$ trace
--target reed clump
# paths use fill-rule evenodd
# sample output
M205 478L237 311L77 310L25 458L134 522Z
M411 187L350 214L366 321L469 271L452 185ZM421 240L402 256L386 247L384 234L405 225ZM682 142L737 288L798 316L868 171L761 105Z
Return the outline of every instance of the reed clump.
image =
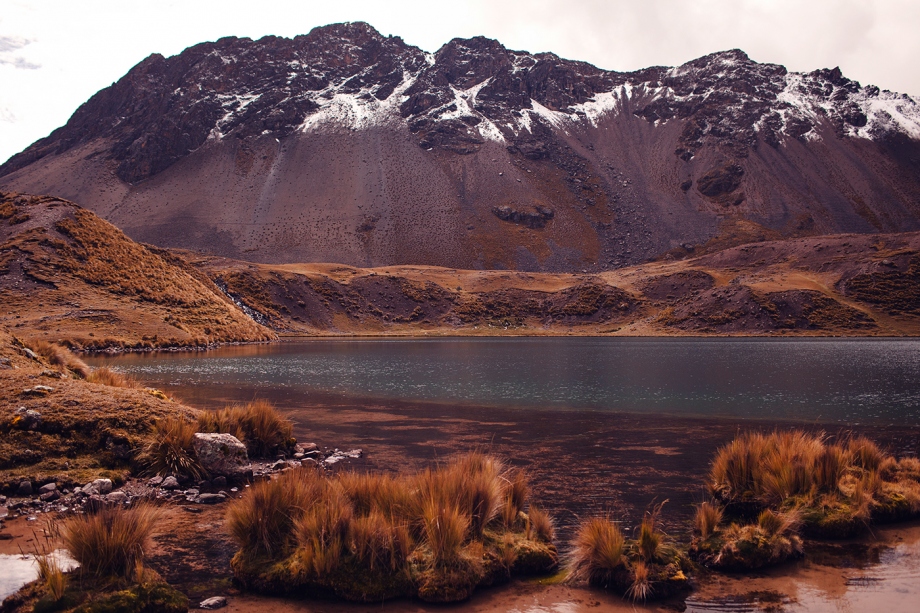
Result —
M626 539L616 522L607 517L591 518L581 524L573 543L568 565L570 582L586 582L590 585L612 591L635 601L665 598L672 596L689 588L689 581L684 572L686 561L677 548L670 544L657 526L663 503L654 507L646 513L637 529L635 539Z
M247 446L247 452L250 457L272 458L280 452L289 452L296 442L293 437L293 424L285 417L269 402L264 400L256 400L242 405L232 405L216 411L205 411L199 414L198 431L210 433L225 433L230 434L241 440Z
M880 450L874 442L864 437L851 437L831 444L824 435L792 430L765 434L753 432L743 434L719 450L712 461L709 483L710 493L727 515L740 520L752 520L764 510L795 515L800 518L802 532L813 537L845 538L857 534L871 523L916 517L920 512L920 474L913 469L916 459L906 458L899 461Z
M273 480L254 484L247 496L232 504L228 511L228 527L239 548L231 563L238 582L251 589L276 593L331 593L349 600L375 602L409 594L431 602L450 602L466 599L477 586L491 584L515 574L547 573L556 567L557 552L547 537L552 535L552 520L544 513L536 510L533 521L525 511L527 493L524 480L494 457L473 452L441 466L414 474L392 475L344 473L328 477L307 467L285 473ZM503 512L506 507L514 510L510 523Z

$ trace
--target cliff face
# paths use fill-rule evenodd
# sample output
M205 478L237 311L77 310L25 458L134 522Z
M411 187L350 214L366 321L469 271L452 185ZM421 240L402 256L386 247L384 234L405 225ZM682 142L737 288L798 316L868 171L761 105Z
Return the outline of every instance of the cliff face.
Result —
M561 271L604 270L671 254L686 254L709 241L744 241L732 231L741 223L773 238L848 232L894 232L920 229L920 106L908 97L850 81L836 69L793 74L781 66L753 62L740 50L716 53L674 68L656 67L629 73L613 72L550 55L512 51L489 39L452 40L433 55L381 35L365 23L331 25L296 38L228 39L197 45L174 57L151 56L79 108L67 124L0 166L0 186L23 191L58 194L91 208L138 240L265 262L332 261L355 265L426 264L458 267Z

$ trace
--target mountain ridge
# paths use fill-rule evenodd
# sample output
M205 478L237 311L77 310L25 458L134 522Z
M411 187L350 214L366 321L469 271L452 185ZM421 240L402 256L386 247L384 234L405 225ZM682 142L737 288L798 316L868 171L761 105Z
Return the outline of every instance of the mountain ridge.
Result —
M909 97L850 81L836 68L795 74L778 65L755 63L740 49L714 53L675 67L653 67L631 72L608 71L550 54L513 51L488 38L454 39L430 54L359 22L326 26L294 38L226 39L197 45L169 59L153 54L83 105L65 125L0 166L0 185L22 191L62 194L98 212L141 241L260 261L339 261L354 265L414 264L552 271L615 268L694 248L718 237L725 222L741 218L786 236L848 232L892 232L920 230L920 106Z

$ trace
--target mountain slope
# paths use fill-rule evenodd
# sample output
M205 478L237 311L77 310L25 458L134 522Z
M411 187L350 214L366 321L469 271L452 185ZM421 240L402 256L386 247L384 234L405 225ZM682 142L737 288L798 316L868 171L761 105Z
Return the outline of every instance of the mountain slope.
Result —
M276 334L251 320L207 278L170 253L136 244L116 228L75 204L52 197L0 193L0 323L19 337L65 343L75 347L89 349L200 346L221 342L262 341L276 339Z
M455 39L431 55L359 22L323 27L297 38L227 39L197 45L170 59L153 54L81 107L67 124L0 166L0 185L25 191L63 194L95 211L139 240L263 262L330 261L362 266L411 264L554 271L603 270L648 260L667 252L683 256L709 241L724 239L740 219L781 237L848 232L891 232L920 230L920 106L910 98L847 80L837 69L794 74L777 65L755 63L739 50L712 54L675 68L655 67L625 74L542 54L511 51L489 38Z
M186 254L190 261L270 327L287 334L474 335L694 335L917 336L920 332L920 233L878 235L842 235L763 242L735 247L680 261L655 262L598 274L534 273L511 271L473 271L421 266L397 266L369 269L327 264L266 265Z

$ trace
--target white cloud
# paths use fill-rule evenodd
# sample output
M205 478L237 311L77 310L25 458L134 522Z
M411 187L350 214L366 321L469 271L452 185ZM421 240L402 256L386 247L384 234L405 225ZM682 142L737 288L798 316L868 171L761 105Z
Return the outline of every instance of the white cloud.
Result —
M32 40L21 37L13 36L0 36L0 65L8 65L20 69L28 69L32 70L40 68L40 64L32 62L21 56L11 53L31 44Z

